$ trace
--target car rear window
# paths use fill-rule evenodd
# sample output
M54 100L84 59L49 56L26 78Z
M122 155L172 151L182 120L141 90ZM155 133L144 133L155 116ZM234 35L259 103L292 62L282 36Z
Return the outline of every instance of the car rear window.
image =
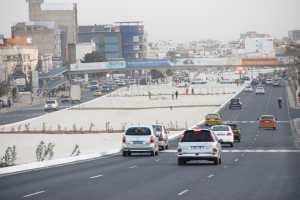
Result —
M229 127L227 126L215 126L211 129L214 131L229 131Z
M273 120L275 118L272 116L262 116L261 119L264 120Z
M55 101L47 101L46 104L55 104Z
M220 117L216 114L209 114L208 113L207 118L218 118Z
M134 137L134 135L138 136L143 135L151 135L151 130L149 128L145 127L135 127L127 129L126 133L124 134L129 135L133 135Z
M210 131L206 130L197 131L189 130L184 132L184 136L182 137L181 142L212 142L214 141L211 135Z

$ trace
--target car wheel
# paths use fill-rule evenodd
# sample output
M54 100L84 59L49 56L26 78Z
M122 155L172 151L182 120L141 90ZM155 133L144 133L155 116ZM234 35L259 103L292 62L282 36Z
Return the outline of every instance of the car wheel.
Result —
M169 147L170 146L166 145L165 149L169 149Z
M155 151L151 151L150 154L151 156L155 156Z
M158 156L159 155L159 151L156 151L155 154L155 156Z
M126 151L122 151L122 156L125 157L127 156L127 152Z
M214 161L214 165L219 165L220 163L219 164L220 159L219 158L215 158Z
M234 143L231 143L230 146L233 147L234 147Z
M178 165L184 165L186 163L184 159L182 158L178 158L177 161Z

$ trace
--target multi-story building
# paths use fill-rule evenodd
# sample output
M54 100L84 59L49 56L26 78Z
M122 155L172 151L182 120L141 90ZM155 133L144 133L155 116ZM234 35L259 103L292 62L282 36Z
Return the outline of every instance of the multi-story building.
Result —
M117 22L118 25L121 33L122 41L122 46L123 56L125 60L138 59L144 58L146 54L146 39L144 31L144 27L143 22L137 21L132 21L128 22Z
M290 40L295 41L300 41L300 30L290 30L292 31L288 31L288 36Z
M77 43L76 46L76 63L82 62L80 61L83 60L85 55L88 53L93 53L91 52L96 51L96 45L94 41L92 40L91 42L87 42Z
M61 31L66 32L66 39L68 48L64 50L66 53L68 59L66 60L70 63L74 63L76 60L76 53L77 31L78 27L77 18L77 4L44 4L44 0L26 0L29 5L29 21L53 21L58 27Z
M67 44L66 43L62 44L61 39L62 35L61 37L62 32L56 27L55 22L21 22L23 23L18 23L11 28L12 34L13 37L20 36L26 37L31 39L33 45L37 47L39 51L39 55L42 56L47 56L51 55L55 60L62 60L60 59L66 60L62 56L63 49L65 49Z
M121 34L119 31L118 27L117 27L110 25L96 25L92 26L79 26L78 39L78 43L89 43L94 40L96 47L96 51L97 51L104 56L106 60L118 60L123 58L122 49L122 43Z

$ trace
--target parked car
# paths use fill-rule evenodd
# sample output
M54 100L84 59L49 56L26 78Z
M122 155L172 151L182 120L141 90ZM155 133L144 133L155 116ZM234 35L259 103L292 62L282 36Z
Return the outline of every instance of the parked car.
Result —
M242 103L241 103L239 98L233 98L232 100L231 98L229 105L229 109L234 109L235 108L242 109Z
M209 126L222 124L222 119L220 115L221 114L215 113L210 113L212 114L207 114L205 118L205 125Z
M264 87L261 86L257 86L256 89L255 93L256 95L259 94L265 94L265 92Z
M132 125L127 127L122 137L122 143L123 141L122 148L122 155L125 156L129 156L134 152L148 152L153 156L158 155L159 149L159 143L157 137L156 137L154 129L152 125Z
M241 136L240 129L237 124L229 122L225 124L229 126L230 126L233 132L234 136L234 140L240 142L241 140Z
M153 128L155 132L155 134L158 140L158 145L161 150L168 149L169 147L168 136L168 132L166 128L162 125L156 125L158 124L154 125L153 124Z
M178 165L182 165L186 164L186 162L193 160L204 160L213 161L215 165L221 164L221 146L219 142L217 137L209 130L205 129L195 129L191 130L185 130L178 144L177 152L177 159Z
M274 129L274 131L277 127L277 119L272 115L263 115L256 120L258 120L259 128L270 129Z
M59 107L57 100L47 100L44 106L44 110L47 111L56 111L60 108Z
M234 134L230 126L228 125L216 125L211 127L212 132L217 136L220 141L221 144L230 144L231 147L235 146L234 145Z

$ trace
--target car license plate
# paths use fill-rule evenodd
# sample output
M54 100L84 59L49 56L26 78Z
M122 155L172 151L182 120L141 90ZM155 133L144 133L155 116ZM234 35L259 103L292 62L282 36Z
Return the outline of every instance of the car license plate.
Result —
M133 144L143 144L143 141L133 141Z
M196 149L200 150L198 149L204 149L204 147L202 146L193 146L190 148L194 150Z

